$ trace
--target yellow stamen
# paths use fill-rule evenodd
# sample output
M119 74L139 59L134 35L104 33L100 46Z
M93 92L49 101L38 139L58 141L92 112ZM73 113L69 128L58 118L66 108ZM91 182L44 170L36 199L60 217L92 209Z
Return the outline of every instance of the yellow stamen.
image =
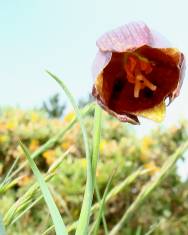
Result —
M137 75L136 76L135 82L134 93L134 97L137 98L139 97L140 90L146 88L144 87L148 87L150 90L155 91L157 88L158 87L154 85L146 78L140 73Z
M139 95L141 88L141 83L137 80L135 84L134 91L134 97L137 98L139 97Z
M135 98L139 98L140 90L144 89L146 87L153 91L157 90L157 86L151 83L144 75L149 74L152 70L153 66L152 62L151 62L143 57L136 55L129 55L127 61L126 59L125 68L124 66L127 75L127 79L129 82L134 84L134 96Z

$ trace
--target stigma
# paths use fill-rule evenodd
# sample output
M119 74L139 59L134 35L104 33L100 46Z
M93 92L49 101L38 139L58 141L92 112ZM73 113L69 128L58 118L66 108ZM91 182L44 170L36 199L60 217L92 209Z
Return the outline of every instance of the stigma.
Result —
M126 73L126 77L128 81L129 82L133 84L134 84L134 96L135 98L139 98L140 92L142 89L147 88L154 92L157 88L158 87L148 80L147 75L147 74L151 73L152 70L154 65L150 61L143 57L137 54L128 54L126 57L126 62L124 66L124 69Z

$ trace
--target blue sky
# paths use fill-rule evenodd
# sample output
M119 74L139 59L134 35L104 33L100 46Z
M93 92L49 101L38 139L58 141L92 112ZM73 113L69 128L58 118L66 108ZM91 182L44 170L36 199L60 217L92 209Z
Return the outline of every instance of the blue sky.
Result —
M187 12L188 6L187 0L175 1L165 0L150 1L152 0L133 0L129 1L123 0L114 1L106 0L71 0L67 1L63 0L33 0L32 1L18 0L0 1L0 78L1 82L0 91L0 106L5 105L19 105L22 107L29 107L38 106L47 98L60 90L56 83L44 72L47 69L60 76L66 83L77 98L82 97L86 97L92 88L91 65L97 50L95 41L100 35L109 30L131 21L142 20L154 29L159 31L169 39L174 47L177 47L183 51L186 56L188 53L188 33L186 23L188 20L188 16ZM188 101L188 94L187 89L188 83L186 78L180 97L168 108L165 124L169 124L182 117L188 117L188 110L186 102ZM144 121L148 128L152 127L154 122Z

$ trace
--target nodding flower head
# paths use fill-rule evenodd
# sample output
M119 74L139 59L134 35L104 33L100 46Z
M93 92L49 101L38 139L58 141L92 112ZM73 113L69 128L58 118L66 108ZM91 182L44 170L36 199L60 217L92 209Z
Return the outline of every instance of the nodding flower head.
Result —
M139 124L138 115L155 121L160 122L164 119L165 115L166 105L165 101L168 99L170 104L176 96L178 96L182 84L185 67L185 62L184 55L177 49L169 47L167 41L160 35L143 23L130 23L107 33L97 40L97 45L99 50L96 56L93 66L93 72L94 82L92 94L96 99L101 107L108 112L119 119L120 121L127 122L134 124Z

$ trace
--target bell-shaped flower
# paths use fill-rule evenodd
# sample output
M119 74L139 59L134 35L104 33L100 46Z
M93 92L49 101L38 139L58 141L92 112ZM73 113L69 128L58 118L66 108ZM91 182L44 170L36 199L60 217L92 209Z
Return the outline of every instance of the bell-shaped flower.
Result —
M145 23L138 23L134 22L123 26L112 31L108 32L98 39L97 44L99 50L93 65L93 70L94 84L92 93L102 108L120 120L120 121L127 122L134 124L139 124L138 115L159 122L163 120L165 116L166 106L166 100L168 99L170 103L174 98L178 96L182 84L185 67L185 62L184 55L178 50L169 46L167 41L160 35L152 30Z

